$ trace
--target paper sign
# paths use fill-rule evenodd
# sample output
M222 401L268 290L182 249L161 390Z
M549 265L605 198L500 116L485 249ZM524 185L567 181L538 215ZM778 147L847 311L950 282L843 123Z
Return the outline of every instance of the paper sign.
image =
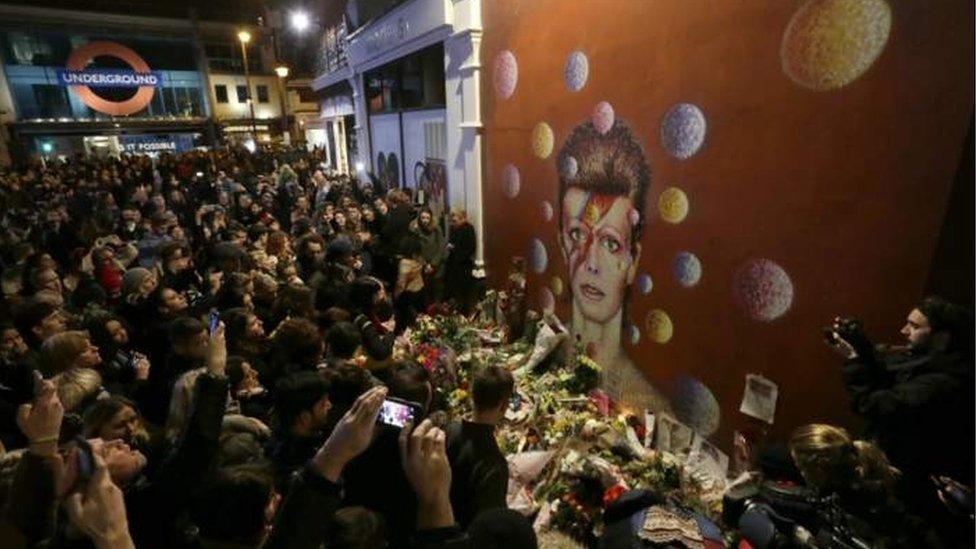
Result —
M646 448L651 448L654 440L655 428L655 415L649 410L644 410L644 416L645 434L643 443Z
M740 406L740 412L773 425L778 394L778 388L775 383L759 375L749 374L746 378L746 382L742 402Z
M729 467L729 457L723 452L700 435L696 434L689 461L696 462L702 467L710 472L717 478L723 480L727 478Z
M686 454L690 451L694 433L692 429L669 415L663 413L658 416L658 420L656 428L655 446L660 451L666 451L678 455Z

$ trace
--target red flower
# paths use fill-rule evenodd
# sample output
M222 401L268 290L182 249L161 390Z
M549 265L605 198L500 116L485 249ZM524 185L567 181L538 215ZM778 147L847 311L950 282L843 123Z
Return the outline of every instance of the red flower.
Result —
M609 488L604 492L602 500L605 507L608 506L621 496L627 490L625 486L621 484L617 484Z

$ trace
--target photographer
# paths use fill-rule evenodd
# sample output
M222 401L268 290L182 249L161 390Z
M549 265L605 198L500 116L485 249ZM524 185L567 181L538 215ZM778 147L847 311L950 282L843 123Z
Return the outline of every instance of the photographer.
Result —
M968 311L937 297L928 297L911 311L901 332L907 338L907 348L874 349L857 321L837 319L827 333L828 344L846 359L842 372L845 386L851 397L853 410L867 421L867 435L878 443L896 467L903 471L904 502L920 513L936 508L934 487L929 480L930 474L946 475L971 485L973 478L973 447L968 437L973 431L973 364L971 318Z

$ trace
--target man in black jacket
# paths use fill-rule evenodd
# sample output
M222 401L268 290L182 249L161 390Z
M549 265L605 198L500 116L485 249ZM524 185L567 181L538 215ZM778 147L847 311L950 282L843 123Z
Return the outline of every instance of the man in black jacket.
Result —
M883 353L873 347L862 332L842 329L839 323L835 325L835 349L847 359L843 369L843 378L855 412L867 420L867 435L878 443L895 466L902 470L905 502L917 512L924 513L938 507L930 475L946 475L972 486L974 456L972 443L974 398L971 316L967 310L936 297L929 297L910 312L902 332L908 343L907 347L888 349Z
M494 365L479 370L473 378L471 396L474 410L472 420L457 422L449 427L447 433L447 453L454 477L451 487L451 503L459 524L465 529L480 512L494 508L505 508L508 479L508 465L495 440L495 427L503 418L514 388L514 381L510 372L502 366Z
M208 337L206 325L193 318L181 317L173 321L169 330L171 353L166 359L163 368L151 368L143 416L156 425L164 425L168 416L170 400L175 381L184 373L204 365L208 350Z

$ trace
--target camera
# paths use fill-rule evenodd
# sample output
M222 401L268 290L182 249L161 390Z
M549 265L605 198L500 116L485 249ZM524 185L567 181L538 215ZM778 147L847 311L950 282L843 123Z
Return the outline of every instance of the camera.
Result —
M868 338L864 330L862 322L856 318L844 317L837 317L831 326L822 328L825 343L830 346L836 346L841 340L850 345L861 356L868 356L874 353L874 346Z
M842 509L836 496L821 497L810 488L771 481L766 481L759 484L748 484L731 488L723 498L723 521L730 525L737 525L744 539L757 549L769 549L787 547L801 547L831 549L867 549L872 546L851 528L851 516Z
M834 322L832 326L822 328L826 342L830 345L836 345L840 339L850 343L859 338L863 338L863 328L861 322L856 318L838 317Z

